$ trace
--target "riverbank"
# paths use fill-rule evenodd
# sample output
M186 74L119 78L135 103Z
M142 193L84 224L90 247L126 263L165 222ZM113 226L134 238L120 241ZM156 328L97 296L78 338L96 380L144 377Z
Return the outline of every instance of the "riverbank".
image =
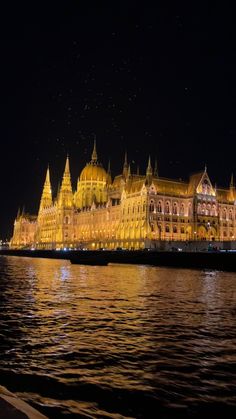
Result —
M115 251L103 250L92 251L88 250L84 251L73 250L69 251L59 250L61 251L51 250L22 250L6 249L4 250L0 250L0 255L41 258L61 259L70 260L72 264L94 265L96 266L100 265L104 266L115 263L124 264L140 264L158 266L201 269L213 269L231 271L236 272L236 252L232 251L205 251L201 252L197 251L193 252L183 251L174 251L136 250L132 251L126 250Z
M105 265L114 263L125 264L139 264L157 266L162 266L180 268L209 269L213 269L231 271L236 272L236 252L226 251L218 252L214 251L202 252L184 252L174 251L170 252L162 251L163 252L155 251L98 251L92 252L84 252L77 254L71 254L70 259L72 263L78 264L101 265Z

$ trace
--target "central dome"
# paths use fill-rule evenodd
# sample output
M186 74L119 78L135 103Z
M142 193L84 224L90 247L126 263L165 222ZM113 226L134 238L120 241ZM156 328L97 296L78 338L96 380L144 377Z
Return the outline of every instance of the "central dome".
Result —
M96 141L94 141L94 146L90 162L86 164L86 165L82 171L80 177L80 181L102 181L106 182L107 178L107 174L105 170L100 163L98 163L96 148Z
M80 177L80 181L106 181L107 177L107 174L105 170L101 165L97 164L93 164L93 162L89 162L82 171Z

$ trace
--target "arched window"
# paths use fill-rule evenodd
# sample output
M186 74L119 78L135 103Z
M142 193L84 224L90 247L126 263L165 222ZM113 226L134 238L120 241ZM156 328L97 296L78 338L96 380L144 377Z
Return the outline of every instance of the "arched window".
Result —
M157 210L160 214L162 211L162 203L163 202L159 201L157 206Z
M180 210L180 215L184 215L185 211L184 205L185 204L181 203Z
M65 224L69 224L69 216L65 216L64 221Z
M226 208L223 208L222 217L225 221L226 219L226 212L227 214Z
M192 214L192 205L193 204L189 203L188 208L188 216L190 217Z
M170 232L170 227L167 225L165 228L165 232L168 233Z
M178 211L177 204L175 201L173 204L173 214L176 215L177 215L177 209Z
M212 216L216 216L216 206L214 205L212 205L212 209L211 214Z
M233 220L233 213L231 209L229 212L229 220Z
M168 214L170 213L170 204L168 200L165 205L165 213Z
M201 214L205 215L206 213L206 204L204 203L203 202L201 210Z
M211 207L211 206L209 203L206 207L206 212L205 213L206 215L210 215Z
M185 232L185 231L184 227L181 227L181 234L184 234Z
M150 201L149 210L150 212L154 212L154 201Z
M177 233L177 226L175 224L173 227L173 233Z

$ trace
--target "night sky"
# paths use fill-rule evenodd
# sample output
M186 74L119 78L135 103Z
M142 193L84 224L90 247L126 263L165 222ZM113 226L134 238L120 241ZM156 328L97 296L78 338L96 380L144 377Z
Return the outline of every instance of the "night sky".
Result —
M144 173L149 154L157 158L160 176L187 179L190 173L204 169L206 162L210 179L219 186L227 186L232 172L236 172L236 73L235 18L231 10L221 7L208 7L208 2L172 6L170 2L158 2L155 7L146 2L127 1L111 2L64 2L64 7L57 6L54 10L40 9L28 10L18 9L1 10L1 154L1 177L0 238L11 237L13 221L19 207L25 206L26 211L36 214L48 162L50 166L54 194L62 176L66 155L70 155L73 184L75 189L78 176L91 154L94 135L96 135L98 155L105 168L111 159L112 176L121 173L125 149L131 164L131 170L136 171L137 164Z

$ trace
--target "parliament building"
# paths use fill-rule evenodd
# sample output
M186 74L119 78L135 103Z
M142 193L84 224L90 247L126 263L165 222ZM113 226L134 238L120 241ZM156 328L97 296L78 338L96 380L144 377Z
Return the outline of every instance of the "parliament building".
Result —
M13 237L10 244L12 248L63 249L102 249L115 249L119 248L130 249L157 248L163 242L217 241L234 241L236 236L236 193L232 175L229 188L217 188L212 185L206 169L198 173L192 174L188 181L176 180L160 177L156 165L153 170L150 157L148 162L145 174L131 173L126 155L121 173L112 180L110 170L105 170L97 158L96 143L94 145L91 160L83 169L78 179L77 190L72 190L69 160L67 156L63 177L57 196L52 196L49 168L47 171L42 193L38 214L34 215L18 212L14 225Z

